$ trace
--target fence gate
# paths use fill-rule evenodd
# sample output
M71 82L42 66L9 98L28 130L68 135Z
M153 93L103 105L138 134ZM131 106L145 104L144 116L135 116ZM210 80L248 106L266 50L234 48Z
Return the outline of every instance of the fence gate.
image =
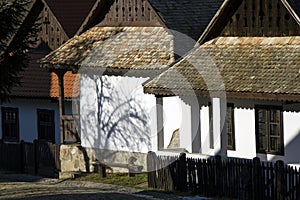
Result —
M41 141L37 141L36 148L37 148L36 153L36 164L37 174L44 176L54 177L58 177L58 172L60 168L59 155L59 147L58 145L47 142Z
M8 144L0 142L0 170L24 172L27 173L50 177L58 177L60 169L60 163L59 152L60 146L56 144L53 144L49 142L36 140L32 143L21 141L21 143L15 144Z

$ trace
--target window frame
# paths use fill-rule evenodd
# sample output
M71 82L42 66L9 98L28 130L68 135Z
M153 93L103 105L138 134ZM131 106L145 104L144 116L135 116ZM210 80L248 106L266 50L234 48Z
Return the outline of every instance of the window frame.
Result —
M236 143L235 139L236 141L235 134L235 126L234 109L235 111L234 106L234 104L232 103L228 103L226 109L226 115L225 120L226 130L227 146L227 150L234 150L232 151L236 150ZM232 145L229 145L228 139L229 141L228 124L228 108L231 108L232 110L230 114L231 116L231 125L230 123L231 128L232 132L231 130Z
M19 124L19 111L17 107L1 107L2 132L2 137L3 141L10 142L19 142L20 137ZM7 134L8 130L6 130L6 128L5 124L7 124L10 122L6 122L5 115L6 112L14 112L16 117L14 124L15 124L15 133L13 133ZM12 124L14 123L9 123ZM13 135L15 136L12 136Z
M39 109L38 107L37 112L37 124L38 140L43 140L49 142L55 143L55 112L54 110L46 109ZM42 122L40 118L42 113L45 113L50 114L52 119L53 119L52 122L43 122L45 123L52 123L49 125L41 124ZM52 138L46 138L44 133L44 136L41 130L41 126L47 126L51 127L51 130L49 130L53 133L50 133L51 137ZM45 137L42 137L43 136Z
M265 154L280 155L284 156L284 143L283 122L283 107L279 106L255 105L255 123L256 143L256 152L259 153ZM276 150L272 150L270 146L271 140L271 135L275 135L270 133L270 126L275 123L270 121L271 111L279 111L279 121L276 123L279 123L279 132L278 136L280 144L278 146L280 147ZM260 122L259 119L259 110L265 110L265 122ZM265 123L265 127L266 133L262 136L261 135L259 131L260 127L260 123ZM262 144L265 146L264 149L260 148L260 137L261 137L265 137L265 140L266 144Z

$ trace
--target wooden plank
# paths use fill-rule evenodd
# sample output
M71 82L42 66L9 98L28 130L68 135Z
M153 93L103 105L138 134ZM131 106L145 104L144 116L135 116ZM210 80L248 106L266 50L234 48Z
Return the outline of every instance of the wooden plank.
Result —
M272 20L273 22L272 27L272 31L274 35L278 35L278 27L277 22L278 18L277 20L278 16L277 7L278 0L273 0L272 3L272 9L271 13L273 14L273 18Z
M260 18L260 8L261 10L260 5L260 0L256 0L254 1L255 3L255 9L254 11L255 15L254 13L255 19L254 24L255 28L254 26L254 31L253 35L262 35L261 33Z
M197 184L196 179L197 181L196 176L196 163L194 159L192 159L192 170L193 184L193 193L195 193L196 195L197 191Z
M300 171L299 168L296 172L296 199L300 199Z
M289 195L290 199L295 199L294 194L293 196L294 192L294 186L295 188L294 183L294 172L293 167L289 167L289 188L288 186L289 190Z
M147 172L148 186L152 188L156 188L157 187L155 183L156 175L155 177L156 172L156 168L155 161L156 154L153 152L149 152L147 155Z
M216 166L215 170L216 176L216 190L217 196L222 196L223 194L223 190L222 192L223 187L222 187L224 184L223 179L224 175L223 174L222 163L221 156L215 156L215 162Z
M197 162L197 173L198 181L197 183L198 187L198 192L199 194L203 194L203 168L202 159L198 159Z
M261 170L261 175L262 175L260 180L261 184L261 190L262 196L265 200L265 194L267 189L266 180L266 169L267 171L266 163L262 163Z
M253 21L252 19L254 15L252 4L252 1L248 0L247 1L247 9L248 7L247 12L247 17L246 15L249 29L248 36L250 36L253 32Z
M262 3L262 9L261 7L263 14L263 19L262 26L263 24L262 32L262 36L266 36L268 34L269 30L269 10L268 8L269 0L264 0Z
M239 35L244 36L245 36L244 33L244 19L243 21L244 10L242 6L240 10L239 8L239 12L237 12L235 16L236 20L237 31L239 32Z
M280 2L278 2L278 9L279 9L278 11L279 15L280 33L281 36L286 36L285 31L286 33L285 18L284 20L285 16L284 16L286 12L284 11L286 10L282 3Z
M151 21L150 14L150 8L147 0L146 2L145 0L144 5L145 10L144 11L145 21Z
M184 153L182 153L179 158L179 170L180 182L182 185L180 187L180 191L184 192L187 191L187 167L186 154Z
M267 187L266 193L267 199L270 199L270 190L271 192L270 187L270 163L268 162L266 166L266 189Z

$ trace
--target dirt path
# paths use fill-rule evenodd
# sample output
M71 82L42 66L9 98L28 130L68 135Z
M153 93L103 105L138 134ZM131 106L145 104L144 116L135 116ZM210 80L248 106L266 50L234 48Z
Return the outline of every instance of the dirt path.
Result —
M34 200L54 200L63 199L82 200L114 200L118 199L123 200L136 200L140 199L157 200L165 200L182 199L172 195L163 194L154 192L144 191L136 189L106 184L89 182L77 181L63 181L55 179L47 179L35 176L26 175L22 174L0 174L0 199L11 199Z

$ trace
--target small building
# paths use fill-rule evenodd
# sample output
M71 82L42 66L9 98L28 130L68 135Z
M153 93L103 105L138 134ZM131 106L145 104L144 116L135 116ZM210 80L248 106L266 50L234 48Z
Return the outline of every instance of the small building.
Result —
M191 152L212 156L219 154L224 156L246 158L260 157L261 160L270 161L282 160L289 164L299 164L300 160L297 154L300 143L299 137L300 129L299 121L300 117L300 91L299 76L300 64L299 60L300 40L300 23L299 19L300 7L299 2L282 0L243 1L227 0L223 4L210 23L198 41L200 46L195 48L181 60L175 63L167 70L144 85L144 91L164 99L170 96L179 96L182 102L184 111L180 131L180 146L184 148L188 146Z
M1 104L0 123L0 139L4 142L10 142L17 143L23 140L27 142L31 142L36 139L41 140L45 140L53 143L60 144L61 142L60 126L59 95L58 77L54 72L50 72L40 68L38 61L43 57L64 43L71 37L75 35L89 13L96 1L61 1L57 0L51 1L46 0L38 1L33 0L29 6L27 17L36 12L40 13L36 22L40 24L40 30L37 40L37 44L29 51L29 62L28 66L24 71L20 72L21 78L21 84L13 88L10 95L10 101ZM66 112L72 114L72 97L79 95L73 90L76 83L76 76L69 72L65 76L64 92L66 99Z
M221 4L220 0L182 2L173 0L161 1L155 0L127 1L115 0L113 1L101 1L94 7L93 11L82 26L82 34L72 38L56 50L47 55L41 62L43 67L52 71L60 71L64 73L69 71L80 74L80 124L80 137L82 147L99 150L106 150L110 153L96 153L97 159L102 161L107 159L126 160L127 152L141 152L145 153L149 151L166 148L162 140L171 140L171 135L178 127L178 123L174 122L172 117L164 129L170 133L164 138L161 131L163 124L156 120L156 105L162 103L152 95L144 94L142 84L160 73L176 60L193 48L196 42ZM164 101L170 108L167 112L176 117L179 98L175 97ZM116 152L124 152L121 157L116 156Z

